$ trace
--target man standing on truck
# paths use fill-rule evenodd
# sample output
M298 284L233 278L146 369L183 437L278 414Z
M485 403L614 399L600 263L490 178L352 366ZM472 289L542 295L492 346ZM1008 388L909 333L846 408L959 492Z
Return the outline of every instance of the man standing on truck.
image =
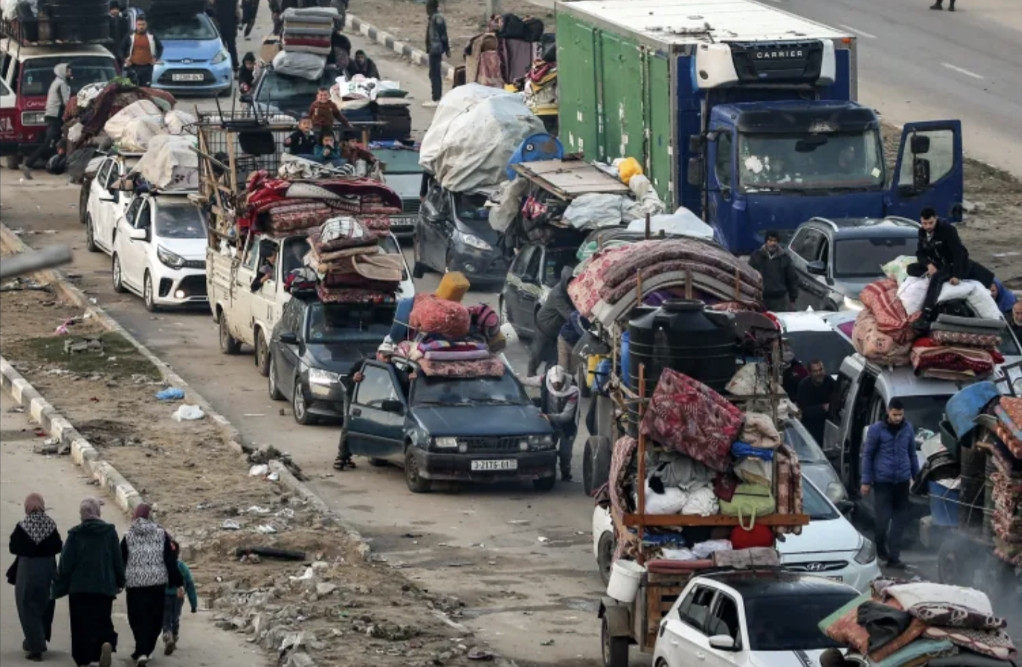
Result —
M124 39L121 45L121 55L124 59L126 74L140 87L149 87L152 82L153 67L157 60L161 57L163 50L162 44L156 36L148 31L148 24L144 15L140 15L136 18L135 31Z
M32 180L31 164L49 155L50 151L54 149L62 134L64 109L71 95L70 84L72 73L70 65L66 63L60 63L54 67L55 77L48 90L44 112L44 117L46 128L40 144L30 156L26 159L21 168L25 179Z
M797 276L787 251L780 244L780 237L778 231L770 230L766 232L764 245L752 253L749 260L749 265L761 274L763 285L763 302L768 311L781 312L794 310L794 303L797 297Z
M571 466L573 444L577 433L578 409L580 393L579 388L575 386L571 377L564 368L555 365L548 370L545 376L534 376L526 378L522 381L523 385L540 387L541 391L540 409L553 428L560 463L561 481L568 482L572 481Z
M823 361L815 358L809 365L809 376L800 381L797 391L796 401L802 416L801 421L808 431L819 444L824 442L824 426L836 385L834 379L827 373Z
M875 540L879 556L886 559L888 567L898 569L906 567L900 559L901 542L909 507L909 494L912 481L918 476L920 471L915 444L915 432L913 426L904 419L904 406L900 400L893 399L888 403L886 419L872 424L868 429L864 443L861 460L861 482L860 493L863 500L875 489L874 507L875 511Z

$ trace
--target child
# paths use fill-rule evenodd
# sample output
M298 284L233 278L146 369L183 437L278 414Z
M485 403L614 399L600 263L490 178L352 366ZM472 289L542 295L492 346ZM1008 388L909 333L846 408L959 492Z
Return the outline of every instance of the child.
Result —
M335 144L335 139L330 129L322 130L320 141L316 146L313 155L316 160L324 164L329 164L336 167L344 164L346 162L340 157Z
M329 88L321 87L318 92L316 99L309 108L308 115L311 119L315 129L320 130L326 128L332 128L336 120L346 127L351 128L351 124L333 103L330 98Z
M165 647L165 654L170 655L174 650L179 639L180 620L185 594L187 594L192 614L197 612L197 596L193 578L187 565L178 556L177 565L184 581L184 587L168 587L165 592L163 631L163 640ZM179 554L181 549L175 540L171 540L171 547L173 551Z
M298 129L286 138L284 143L289 154L299 156L304 156L308 157L314 154L316 146L316 139L312 131L312 119L307 116L303 116L299 122Z
M238 74L239 92L243 95L251 94L255 86L255 71L256 59L254 53L249 52L244 55L242 62L242 66Z

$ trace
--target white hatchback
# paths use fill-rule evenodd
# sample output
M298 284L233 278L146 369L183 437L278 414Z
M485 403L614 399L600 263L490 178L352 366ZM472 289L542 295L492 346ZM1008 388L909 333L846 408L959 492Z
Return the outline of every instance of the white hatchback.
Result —
M138 194L132 200L124 214L120 216L113 237L112 275L114 291L122 292L129 290L141 296L148 310L153 311L161 307L207 304L206 263L207 231L201 211L187 196Z

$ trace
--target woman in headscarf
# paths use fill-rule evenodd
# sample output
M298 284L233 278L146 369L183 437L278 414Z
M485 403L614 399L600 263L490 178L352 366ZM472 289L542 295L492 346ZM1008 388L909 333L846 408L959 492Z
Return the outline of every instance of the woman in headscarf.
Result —
M118 639L112 623L112 605L115 597L125 585L125 572L115 526L100 519L101 501L94 497L86 497L80 504L81 523L69 530L61 556L53 589L54 600L68 595L71 632L71 653L76 665L83 667L97 662L102 667L110 667Z
M553 428L560 462L561 480L567 482L572 480L571 465L573 444L577 433L578 411L580 393L572 378L563 367L556 365L549 369L545 375L529 377L522 380L524 385L541 387L541 411Z
M29 661L40 661L50 639L54 608L54 603L51 598L51 587L56 571L56 556L62 550L62 541L54 520L46 514L44 499L36 492L27 496L24 502L25 518L17 524L11 535L9 549L16 557L14 582L17 609L24 636L23 648Z
M177 564L177 554L166 531L151 519L151 506L143 502L134 511L132 524L121 542L121 551L125 564L128 620L135 640L135 651L131 654L138 667L147 665L162 631L164 610L164 596L167 587L177 588L183 585L182 577Z

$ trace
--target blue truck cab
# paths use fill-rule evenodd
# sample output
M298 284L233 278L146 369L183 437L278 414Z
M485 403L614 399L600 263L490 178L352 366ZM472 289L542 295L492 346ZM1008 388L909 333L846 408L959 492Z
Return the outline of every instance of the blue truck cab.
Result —
M904 216L915 219L922 208L932 205L944 219L959 221L962 213L963 165L960 120L906 123L893 171L886 162L877 112L858 103L855 36L751 0L722 0L711 5L699 0L584 0L557 5L560 138L569 151L582 152L586 159L608 161L621 157L635 157L668 207L683 206L702 216L715 230L719 241L736 254L747 254L760 245L768 228L790 232L810 217Z

